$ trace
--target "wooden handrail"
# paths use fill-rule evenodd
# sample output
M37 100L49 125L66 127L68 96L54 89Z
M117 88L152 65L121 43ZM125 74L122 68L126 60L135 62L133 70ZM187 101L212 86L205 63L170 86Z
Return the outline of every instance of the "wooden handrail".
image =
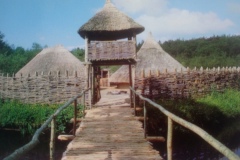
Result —
M138 93L132 88L130 86L130 90L135 94L142 100L147 102L158 109L165 115L168 117L168 124L172 125L172 121L173 121L190 130L201 137L203 139L209 144L215 148L215 149L221 153L230 160L240 160L240 157L233 152L223 144L209 134L201 128L192 123L189 122L175 115L167 110L163 107L161 105L157 104L149 99L144 97ZM172 154L171 156L172 150L172 145L171 141L172 137L171 129L172 131L172 126L169 126L168 129L168 148L168 160L171 160L172 158ZM169 139L170 137L170 141Z
M85 93L91 89L92 88L89 88L85 90L80 94L68 100L68 102L67 102L56 110L55 113L50 116L40 128L36 130L35 134L33 136L32 140L28 143L20 148L16 150L10 155L9 156L4 158L3 160L16 160L20 158L25 154L34 148L39 142L38 137L39 139L40 134L45 130L55 117L57 117L57 115L71 104L77 99L84 95Z

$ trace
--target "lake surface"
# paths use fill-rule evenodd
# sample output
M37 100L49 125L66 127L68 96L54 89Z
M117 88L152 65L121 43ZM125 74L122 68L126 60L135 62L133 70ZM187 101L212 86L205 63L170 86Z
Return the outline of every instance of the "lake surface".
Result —
M31 141L32 137L28 136L29 137L24 137L19 133L21 132L13 131L6 131L0 130L0 159L2 159L7 156L20 147L21 147ZM44 134L39 137L40 143L35 148L26 155L19 160L44 160L49 159L49 134ZM66 142L56 141L56 159L59 160L61 159L62 155L62 154L65 150L68 143L69 142Z
M201 138L195 134L188 132L183 132L177 131L179 132L174 132L173 142L173 159L176 160L229 160L225 157L206 142ZM238 155L240 156L240 133L239 131L227 136L221 137L221 133L218 134L220 135L215 137L219 139L219 141L225 145L233 151ZM156 149L160 151L161 156L166 160L167 159L166 142L164 143L156 143L152 145L156 148Z

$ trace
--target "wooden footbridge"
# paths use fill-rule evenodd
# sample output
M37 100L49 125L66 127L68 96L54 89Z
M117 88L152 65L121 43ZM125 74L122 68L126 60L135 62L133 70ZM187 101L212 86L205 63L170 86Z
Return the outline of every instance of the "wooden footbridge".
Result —
M82 120L81 124L76 133L76 136L73 140L68 146L63 156L62 160L74 160L78 159L85 160L97 160L126 160L130 159L145 160L158 160L162 159L158 151L154 150L150 143L144 138L144 131L141 123L134 117L133 110L128 103L124 103L125 98L129 98L129 95L106 95L97 103L93 109L87 111L86 117Z
M199 127L173 114L162 107L162 106L155 103L149 99L142 96L131 88L133 99L130 101L133 102L134 109L130 108L130 104L124 102L129 96L129 94L124 95L110 95L101 98L100 102L92 109L87 111L86 117L82 121L79 127L72 137L75 137L69 144L63 155L62 160L89 160L93 159L102 160L126 160L130 159L145 160L160 160L162 159L158 151L154 150L150 142L146 141L151 138L155 140L159 138L160 141L162 137L147 137L146 136L147 107L145 105L146 102L155 107L168 117L167 150L167 159L172 160L172 146L173 122L177 123L195 133L230 160L240 160L240 157L233 152L220 142ZM54 160L55 154L54 156L55 126L56 122L55 121L58 114L74 102L74 107L76 108L77 103L76 99L82 97L84 103L85 94L89 89L71 99L59 108L57 109L55 113L48 118L45 122L35 133L31 141L15 151L3 160L16 160L33 149L39 142L38 138L43 131L46 130L51 122L50 155L50 160ZM136 112L136 95L144 102L143 108L144 110L144 131L142 123L138 121L134 116ZM74 116L74 127L76 123L76 116Z

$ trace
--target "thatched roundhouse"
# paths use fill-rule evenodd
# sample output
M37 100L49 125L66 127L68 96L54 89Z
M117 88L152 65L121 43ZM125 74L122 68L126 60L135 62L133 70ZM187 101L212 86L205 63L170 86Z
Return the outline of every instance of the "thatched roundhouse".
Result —
M133 33L134 34L136 35L144 31L144 27L137 23L131 18L126 15L120 11L112 4L110 0L106 0L106 1L105 5L101 11L100 11L94 16L78 30L78 32L82 38L88 37L90 41L91 40L114 40L131 37Z
M16 76L20 76L22 73L22 76L27 76L30 74L32 77L37 71L39 75L43 73L47 74L50 72L55 75L56 75L59 71L61 75L65 74L67 70L68 72L69 77L70 76L74 75L76 70L78 75L82 75L84 72L84 66L82 62L78 59L71 53L61 45L44 49L39 53L28 63L21 69L16 73Z
M140 78L142 70L144 69L145 70L145 74L149 74L150 69L151 70L151 74L155 74L157 69L161 72L165 72L167 69L167 72L174 72L176 68L179 72L182 68L182 70L186 70L186 68L171 56L165 51L162 48L159 44L153 37L151 32L138 52L137 55L138 60L136 66L135 72L135 76L136 78ZM125 86L129 84L129 71L128 66L121 66L115 73L111 75L110 79L110 83L113 84L117 84L118 86L123 85Z

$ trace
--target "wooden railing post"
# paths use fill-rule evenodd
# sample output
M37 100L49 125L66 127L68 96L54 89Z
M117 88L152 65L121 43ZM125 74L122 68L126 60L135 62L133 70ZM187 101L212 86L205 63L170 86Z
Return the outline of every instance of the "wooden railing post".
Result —
M147 121L146 123L147 117L147 111L145 103L146 103L144 100L144 138L147 138Z
M168 127L167 144L168 160L172 160L172 147L173 127L173 121L190 130L199 136L217 150L229 159L232 160L239 160L240 158L240 157L228 148L223 144L210 135L205 131L199 127L175 115L164 108L161 105L157 104L149 99L144 97L140 94L135 91L135 90L131 88L131 89L140 99L144 101L144 108L145 110L145 103L147 102L151 105L155 107L161 111L162 113L168 117ZM146 127L146 125L145 123L144 125L144 131ZM144 110L144 119L146 114ZM145 120L144 120L144 123L147 121ZM146 130L145 133L146 135Z
M50 160L55 160L55 139L56 125L56 117L53 117L53 118L51 122L51 130L50 145Z
M133 94L133 103L134 107L133 105L134 109L134 116L136 116L136 94L135 93L131 91L131 88L130 90Z
M168 126L167 141L167 154L168 160L172 160L172 143L173 129L173 123L172 119L168 117Z
M75 99L74 102L74 116L73 129L73 134L75 137L76 128L77 114L77 99Z

